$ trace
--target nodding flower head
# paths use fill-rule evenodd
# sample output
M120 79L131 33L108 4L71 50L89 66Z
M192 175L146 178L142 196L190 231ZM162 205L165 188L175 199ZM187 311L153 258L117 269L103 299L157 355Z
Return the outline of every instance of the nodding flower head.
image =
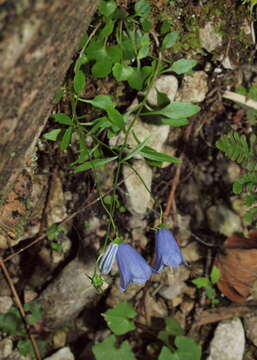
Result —
M152 269L140 254L132 247L128 244L124 243L118 245L118 249L117 251L116 258L120 274L120 288L121 292L124 292L130 283L135 284L143 284L149 279L152 274Z
M107 248L102 258L101 259L99 266L100 269L102 274L107 274L110 272L115 259L118 248L119 245L115 243L110 243Z
M155 240L155 256L156 256L154 268L156 272L160 272L163 268L165 266L178 267L182 264L186 264L180 249L174 237L170 231L166 229L161 229L156 233Z

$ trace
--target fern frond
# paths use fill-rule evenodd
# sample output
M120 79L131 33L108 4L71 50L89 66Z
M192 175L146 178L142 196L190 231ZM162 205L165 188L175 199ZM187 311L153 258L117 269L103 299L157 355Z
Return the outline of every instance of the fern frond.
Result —
M257 203L257 198L256 194L247 194L249 195L245 195L244 200L244 205L248 207L250 207L255 204Z
M248 143L246 138L244 135L240 135L236 132L232 132L228 134L221 137L216 143L216 147L220 150L224 152L226 156L232 160L237 162L247 169L252 171L257 169L256 143L256 136L252 135Z
M253 207L247 210L244 215L244 220L249 223L250 223L256 220L257 216L257 206Z
M257 186L257 173L255 172L250 172L248 173L247 173L237 179L236 180L233 185L233 192L236 194L240 194L243 190L245 186L246 189L244 190L249 191L253 191Z

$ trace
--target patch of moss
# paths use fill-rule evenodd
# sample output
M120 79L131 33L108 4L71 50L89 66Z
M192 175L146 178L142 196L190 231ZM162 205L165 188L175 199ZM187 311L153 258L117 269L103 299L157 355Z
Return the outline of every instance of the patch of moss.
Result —
M246 6L239 2L232 0L215 0L206 2L203 4L196 0L193 5L191 1L184 0L162 1L160 6L160 1L151 0L153 7L152 13L155 24L167 21L170 23L170 31L179 31L180 35L179 39L172 49L173 56L177 54L184 56L191 52L201 54L203 51L199 37L199 29L205 26L208 22L212 22L216 32L222 36L224 46L218 50L218 54L213 54L217 59L223 54L228 54L234 62L239 63L244 62L249 52L249 48L253 45L251 35L247 33L244 29L247 25L249 18L249 13Z

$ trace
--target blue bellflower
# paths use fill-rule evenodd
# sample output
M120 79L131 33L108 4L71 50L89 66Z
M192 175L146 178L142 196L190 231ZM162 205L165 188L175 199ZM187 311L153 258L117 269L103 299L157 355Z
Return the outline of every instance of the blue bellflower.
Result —
M107 248L102 258L101 259L99 266L100 269L102 274L107 274L110 272L115 259L118 248L119 245L114 243L110 243Z
M161 229L156 233L155 240L155 249L156 257L155 264L154 268L156 272L160 272L163 268L165 266L178 267L182 264L186 264L180 249L174 237L170 231L166 229Z
M130 283L135 284L143 284L149 279L152 274L152 269L140 254L128 244L124 243L118 245L118 250L116 256L117 263L119 268L120 276L121 280L120 281L120 292L124 292Z

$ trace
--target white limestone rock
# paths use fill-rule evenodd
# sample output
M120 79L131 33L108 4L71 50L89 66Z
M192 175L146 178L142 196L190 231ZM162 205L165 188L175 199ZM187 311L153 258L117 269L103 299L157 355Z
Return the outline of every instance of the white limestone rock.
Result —
M221 35L216 32L214 24L212 22L208 22L204 27L199 29L199 33L200 39L201 44L204 49L211 53L212 52L217 48L221 46L222 44L222 39Z
M174 101L177 92L178 86L178 82L177 78L173 75L161 75L156 81L154 85L149 92L147 96L147 99L148 103L152 106L157 106L157 93L156 89L160 92L165 93L171 102Z
M210 354L206 360L242 360L243 358L245 346L245 338L244 329L241 321L238 317L234 319L220 322L217 327L213 338L210 345Z
M69 347L64 347L56 352L50 356L44 359L45 360L75 360L75 358L71 351Z
M198 103L202 102L205 98L208 91L208 83L207 85L208 78L207 74L203 71L196 71L192 73L194 74L186 75L185 75L182 82L182 86L177 95L176 100L181 101L187 102Z
M125 182L126 187L128 192L127 199L127 205L129 209L133 213L143 216L149 208L152 208L153 204L150 194L152 180L153 174L152 169L148 166L144 160L134 160L132 165L136 171L140 176L143 180L149 191L145 187L141 180L131 168L126 165L123 168L123 174Z

